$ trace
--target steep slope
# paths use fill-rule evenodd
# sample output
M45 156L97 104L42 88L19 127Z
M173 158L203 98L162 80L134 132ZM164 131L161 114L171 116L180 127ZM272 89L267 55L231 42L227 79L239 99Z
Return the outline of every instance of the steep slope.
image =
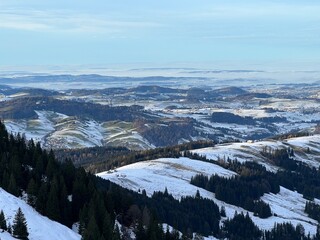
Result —
M61 224L51 220L41 215L30 206L20 199L8 193L1 188L0 189L0 207L4 212L7 222L13 225L13 220L17 210L20 207L26 218L28 227L29 235L29 239L32 240L46 239L47 240L80 240L81 236L65 226ZM5 233L0 233L0 239L14 239L9 234Z

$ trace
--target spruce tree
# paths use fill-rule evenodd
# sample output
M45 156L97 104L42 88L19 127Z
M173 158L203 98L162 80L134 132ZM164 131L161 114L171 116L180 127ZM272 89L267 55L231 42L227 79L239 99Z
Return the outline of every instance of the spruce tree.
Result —
M59 206L59 202L58 195L59 197L58 185L58 181L56 177L55 177L51 184L51 185L47 201L46 206L46 213L49 218L54 220L56 221L60 221L61 219L61 215Z
M12 227L9 221L7 228L8 233L12 234Z
M116 225L114 231L112 240L121 240L120 231L118 225Z
M101 234L97 225L95 218L92 216L89 221L87 229L86 228L82 237L82 240L95 240L100 238Z
M3 231L7 231L7 225L3 210L1 210L0 215L0 229L5 230Z
M13 222L12 230L14 238L15 237L17 237L21 239L28 239L28 235L29 235L27 227L27 223L24 215L20 207L19 207L16 214L14 219Z
M28 198L27 197L28 204L34 207L35 207L37 191L37 187L36 183L33 178L31 178L28 184L27 188Z
M42 181L41 186L38 192L36 200L36 210L42 214L45 215L46 213L46 204L48 196L48 186L47 182L43 182Z
M103 227L102 232L103 236L107 239L110 239L112 237L113 233L113 225L114 225L108 212L106 212L105 215L103 223Z
M20 195L19 194L19 192L16 182L14 175L11 173L9 182L8 191L10 193L16 196Z

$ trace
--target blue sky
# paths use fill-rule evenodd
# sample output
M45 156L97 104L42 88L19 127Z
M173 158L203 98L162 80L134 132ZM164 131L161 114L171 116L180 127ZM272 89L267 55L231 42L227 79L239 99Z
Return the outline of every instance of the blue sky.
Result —
M85 1L81 0L31 0L27 1L19 0L0 0L0 65L59 65L148 63L155 64L168 63L235 62L244 63L301 62L320 63L320 2L308 0L303 1L273 0L266 1L262 0L241 1L231 0L218 1L212 0L163 0L159 1L137 0L122 0L118 1L100 0Z

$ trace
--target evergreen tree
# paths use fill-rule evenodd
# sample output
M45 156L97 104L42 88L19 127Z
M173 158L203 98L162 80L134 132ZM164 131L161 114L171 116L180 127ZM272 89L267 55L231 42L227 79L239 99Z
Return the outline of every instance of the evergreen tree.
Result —
M248 213L245 215L243 213L239 214L235 213L234 218L230 220L225 221L224 224L223 230L224 230L226 234L225 238L226 237L231 240L252 240L259 239L262 234L262 233L258 228L253 222L249 216Z
M110 239L112 237L113 233L113 224L111 220L110 216L107 211L105 214L105 215L103 223L103 227L102 231L103 235L105 238L106 239Z
M320 240L320 225L317 225L317 229L315 237L316 240Z
M42 214L46 214L46 206L48 191L48 186L47 182L42 182L36 200L36 210L40 212Z
M3 210L1 210L0 215L0 229L5 230L3 231L7 231L7 225Z
M8 233L12 234L12 227L10 223L8 223L7 229Z
M48 198L46 205L46 212L48 217L56 221L57 221L61 220L61 216L60 212L58 194L58 182L56 177L55 177L51 185L49 193Z
M87 229L85 229L82 239L83 240L98 240L101 235L98 226L94 217L92 215L89 221Z
M60 177L60 181L59 191L60 189L59 203L60 211L61 215L62 223L70 227L72 226L71 213L71 204L68 197L68 194L64 179L63 177ZM72 197L70 200L72 201Z
M82 235L84 234L85 230L89 220L87 219L89 218L88 215L88 207L86 203L80 211L79 218L79 234Z
M29 205L33 206L34 207L36 202L37 188L37 186L33 178L31 178L28 184L27 188L28 198L27 200Z
M20 195L19 194L19 191L16 183L15 176L14 178L13 172L10 176L9 184L8 188L8 192L16 196Z
M117 227L115 227L113 236L112 240L121 240L120 231L118 225L115 226Z
M23 239L28 239L28 235L29 235L27 227L27 223L24 215L21 209L22 208L18 208L17 212L13 221L13 225L12 228L13 232L13 236Z

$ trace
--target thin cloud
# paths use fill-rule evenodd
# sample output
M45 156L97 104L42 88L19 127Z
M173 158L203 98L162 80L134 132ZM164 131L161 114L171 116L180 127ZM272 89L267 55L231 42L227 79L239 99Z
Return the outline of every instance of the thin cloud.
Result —
M0 11L0 28L30 31L62 32L79 33L118 33L129 30L160 27L162 25L155 22L109 19L104 16L100 15L80 14L76 14L72 12L54 11Z
M286 4L276 3L262 3L258 5L256 4L243 4L235 3L231 5L225 4L207 6L205 9L199 9L187 15L182 13L181 16L186 16L193 19L197 20L210 19L227 19L231 20L242 19L254 19L267 18L272 19L273 17L278 18L286 18L290 19L295 18L314 19L319 19L320 6L319 4L315 5Z

